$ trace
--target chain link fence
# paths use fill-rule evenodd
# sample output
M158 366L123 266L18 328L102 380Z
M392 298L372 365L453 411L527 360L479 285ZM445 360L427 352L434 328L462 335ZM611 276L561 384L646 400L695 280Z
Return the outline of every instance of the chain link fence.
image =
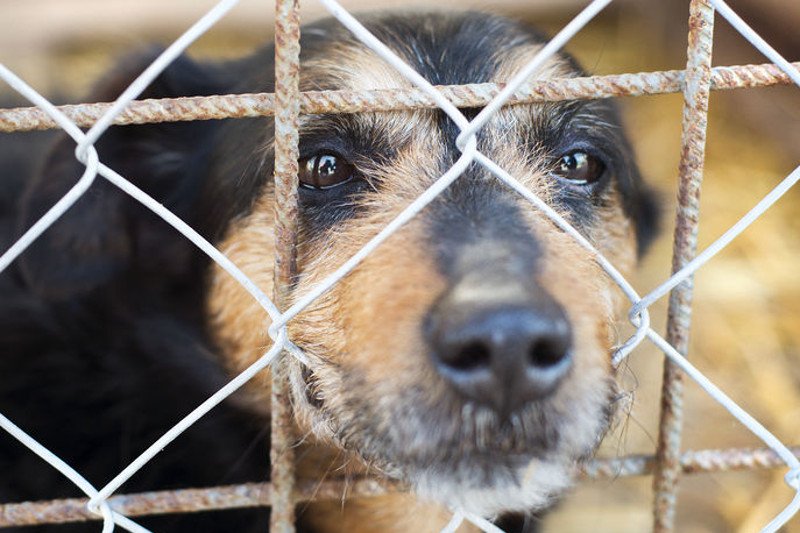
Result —
M661 532L674 530L677 478L684 472L786 467L787 505L762 531L776 531L800 510L800 450L785 445L686 360L694 273L726 246L800 180L800 166L709 247L697 254L697 224L705 150L708 104L710 91L793 83L800 86L798 66L783 59L721 0L690 1L688 62L685 70L528 82L533 73L612 0L594 0L541 50L511 81L501 86L490 84L435 87L408 66L334 0L318 0L338 20L417 88L410 90L300 92L298 80L300 31L297 0L276 1L276 93L135 101L136 97L184 50L236 5L237 0L222 0L169 47L112 103L56 107L1 64L0 77L37 107L0 110L0 132L60 128L77 142L75 156L86 168L78 182L0 258L1 272L82 196L99 177L110 181L169 223L235 278L270 315L272 347L256 362L186 416L104 486L95 488L70 466L1 414L0 426L78 486L88 498L0 505L0 527L101 519L106 533L118 526L132 532L148 531L130 517L152 514L271 505L271 531L293 531L295 503L343 495L343 482L328 481L310 486L295 483L291 414L283 357L305 358L288 336L286 324L351 271L361 260L453 183L470 164L477 163L526 199L589 252L630 300L629 318L636 331L612 356L617 366L642 342L654 343L665 355L661 424L656 453L652 456L630 456L611 460L595 459L582 466L585 477L654 475L654 530ZM673 93L684 94L683 134L672 277L642 296L590 243L551 208L477 148L476 135L501 106L522 103ZM456 144L462 155L446 173L328 278L290 305L288 297L297 227L298 116L305 113L345 113L439 107L461 130ZM210 243L163 206L99 160L94 145L111 125L273 115L275 119L276 291L270 298ZM272 482L115 496L117 490L169 443L265 367L272 365ZM686 374L767 445L764 449L709 450L680 453L682 380ZM766 65L711 68L714 13L723 16L771 61ZM387 480L362 479L348 482L348 497L367 497L399 489ZM466 520L486 532L500 531L494 524L466 509L454 509L452 519L443 531L454 531ZM669 294L668 332L663 337L651 327L648 307ZM458 109L482 106L481 112L470 122Z

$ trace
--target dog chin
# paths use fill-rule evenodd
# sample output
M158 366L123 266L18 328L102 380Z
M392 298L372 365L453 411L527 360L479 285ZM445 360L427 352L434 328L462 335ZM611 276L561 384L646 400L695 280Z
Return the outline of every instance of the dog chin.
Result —
M467 465L444 474L437 469L427 469L418 473L413 480L414 492L424 499L435 501L453 510L459 510L486 517L494 517L507 512L518 512L523 513L534 512L551 506L559 495L572 486L576 468L574 462L542 459L532 459L525 465L506 472L483 472L477 475L474 466L468 469Z

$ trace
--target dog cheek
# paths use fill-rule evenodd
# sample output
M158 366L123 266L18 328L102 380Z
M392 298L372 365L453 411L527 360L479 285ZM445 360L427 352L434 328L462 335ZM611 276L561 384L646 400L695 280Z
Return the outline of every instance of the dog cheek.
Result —
M554 408L563 422L563 428L561 432L563 450L573 456L581 456L591 452L605 433L608 422L607 415L613 383L612 371L609 361L610 344L608 340L608 323L586 318L575 325L577 330L581 332L581 336L576 343L576 356L572 374L568 378L554 399Z
M409 389L424 389L427 395L435 395L440 383L428 358L428 349L422 335L423 319L436 297L444 290L445 282L437 270L431 254L422 246L421 225L412 221L378 248L327 293L289 324L290 335L308 354L324 414L317 413L305 396L306 383L296 371L295 398L302 424L329 436L343 428L356 440L369 433L388 433L399 398L406 397ZM316 285L358 249L367 235L358 235L356 225L341 230L326 243L327 253L321 253L304 266L304 273L296 293L303 294Z
M605 429L605 414L610 399L612 379L612 370L610 362L614 316L614 300L609 279L595 262L590 254L558 230L546 231L539 230L540 239L545 243L545 258L540 276L542 284L550 289L554 298L563 306L569 318L573 333L573 368L558 390L552 401L554 417L560 429L562 451L571 455L581 455L589 452L598 442Z
M251 295L227 272L215 263L209 274L209 291L205 310L213 339L221 354L222 362L231 374L238 374L264 354L271 344L267 331L271 322L269 315ZM274 243L272 225L272 195L265 194L257 200L253 213L233 223L218 247L248 278L266 294L271 295L273 286ZM269 411L271 381L270 372L259 372L245 387L247 399L252 408L266 416Z
M597 222L592 230L591 238L596 245L599 252L626 278L630 277L634 272L637 261L637 247L635 227L631 219L625 215L620 196L615 190L610 190L603 204L603 208L599 210ZM600 275L611 281L608 275L601 271Z
M421 243L425 242L418 223L392 237L369 257L343 284L340 304L346 359L341 361L342 366L363 375L367 385L376 387L376 395L398 395L408 387L423 387L431 391L437 386L428 354L429 349L423 337L423 321L432 304L445 287L445 281L437 269L431 254L426 251Z

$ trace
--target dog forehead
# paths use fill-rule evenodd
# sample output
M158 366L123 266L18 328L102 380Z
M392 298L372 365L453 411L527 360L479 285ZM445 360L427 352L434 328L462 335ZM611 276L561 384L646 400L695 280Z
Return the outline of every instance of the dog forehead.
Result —
M365 27L404 62L433 85L452 85L472 83L507 82L542 49L546 41L542 36L527 26L487 14L471 12L450 15L439 13L373 15L363 18ZM305 30L308 40L301 61L301 85L304 90L371 90L409 88L414 85L391 65L344 28L330 21L318 27L313 26ZM529 79L542 79L577 74L577 67L563 55L555 53Z
M395 69L371 50L359 43L333 42L325 53L313 57L301 64L300 79L301 90L348 90L359 91L398 88L407 88L412 85Z
M507 83L543 49L544 39L528 27L503 19L478 13L452 15L432 14L369 16L364 22L367 28L413 69L434 85L478 83ZM413 84L395 68L342 27L330 24L306 29L307 42L301 64L300 79L301 90L338 90L361 91L414 88ZM366 138L392 137L385 142L398 146L411 139L430 147L430 140L437 139L436 151L455 151L454 139L458 132L448 119L439 118L430 110L369 113L332 120L331 116L307 116L302 121L305 132L325 130L355 132ZM499 133L506 143L512 138L517 126L546 122L554 107L533 104L505 108L496 114L485 128ZM565 56L556 53L546 61L530 76L530 80L578 75L577 67ZM468 116L474 114L475 110L465 110Z

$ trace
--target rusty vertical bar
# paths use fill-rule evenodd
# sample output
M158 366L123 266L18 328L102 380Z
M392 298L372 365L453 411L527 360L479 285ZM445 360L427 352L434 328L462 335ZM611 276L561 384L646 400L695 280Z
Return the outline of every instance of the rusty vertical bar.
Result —
M275 39L275 167L274 176L275 198L275 250L274 293L276 305L281 309L287 308L290 288L296 271L295 247L297 224L298 129L300 107L299 78L300 26L299 21L298 0L276 0ZM295 438L288 382L288 355L284 352L273 366L271 401L271 479L273 490L270 529L271 533L291 533L295 532L294 515L294 450Z
M689 12L689 26L682 129L682 151L679 169L679 187L673 250L672 271L676 272L696 255L698 226L700 209L699 205L704 163L710 88L714 9L707 0L691 0ZM653 482L654 494L654 531L658 533L670 532L674 530L678 478L680 473L680 452L683 415L682 406L683 384L681 370L667 359L664 364L661 403L661 412L656 465ZM667 328L667 340L682 354L687 354L691 317L693 278L688 278L670 293Z

